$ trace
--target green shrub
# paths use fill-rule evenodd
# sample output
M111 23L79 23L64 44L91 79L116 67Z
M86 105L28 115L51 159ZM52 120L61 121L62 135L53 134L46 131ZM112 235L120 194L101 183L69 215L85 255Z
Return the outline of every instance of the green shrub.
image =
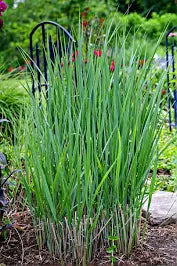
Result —
M121 24L126 31L134 33L134 31L137 31L138 36L142 36L147 35L149 39L153 40L153 41L158 39L163 31L171 28L176 25L177 25L177 15L175 14L168 13L166 14L160 15L156 13L152 13L152 17L148 19L144 17L143 17L135 12L136 13L131 13L127 15L124 15L120 13L117 14L113 13L111 15L111 19L114 19L114 25L116 25ZM162 39L162 43L165 44L164 39Z
M13 124L17 124L18 120L19 120L20 116L24 115L25 109L26 107L29 103L29 99L30 99L29 95L24 87L26 83L25 78L24 80L25 75L23 74L15 74L15 69L13 72L9 73L4 73L0 70L0 81L1 79L0 86L0 118L5 118L9 120L9 123L2 123L0 129L0 139L1 147L2 151L4 151L4 147L2 150L2 146L6 147L5 148L5 149L10 146L6 143L8 143L11 145L14 140Z
M20 111L25 105L29 103L29 99L28 94L24 87L25 83L25 79L20 79L18 75L11 73L12 74L8 73L5 74L1 73L0 76L1 83L0 84L0 117L4 117L10 120L13 115L14 119L19 117Z

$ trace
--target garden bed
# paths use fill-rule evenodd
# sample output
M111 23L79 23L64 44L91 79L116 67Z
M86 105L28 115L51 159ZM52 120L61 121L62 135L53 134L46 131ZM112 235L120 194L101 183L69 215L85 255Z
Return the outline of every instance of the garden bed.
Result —
M6 265L15 265L20 264L24 265L26 264L30 265L45 264L59 265L60 261L56 258L52 257L46 249L39 250L37 244L35 236L36 227L35 229L32 225L32 220L29 211L24 211L23 214L20 210L19 212L11 212L11 218L14 222L16 224L16 228L13 228L9 231L5 241L1 241L0 246L0 263L4 263ZM135 249L134 249L130 258L122 257L117 259L119 265L159 265L163 264L168 265L175 264L177 260L177 224L170 225L161 227L154 226L154 227L148 225L146 234L145 235L145 240L142 245L140 240L139 246ZM105 253L101 253L98 257L91 265L109 265L109 256Z

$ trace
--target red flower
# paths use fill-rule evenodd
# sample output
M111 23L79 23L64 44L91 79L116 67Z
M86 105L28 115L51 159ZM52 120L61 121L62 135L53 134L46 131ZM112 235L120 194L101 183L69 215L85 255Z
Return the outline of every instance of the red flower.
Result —
M113 60L110 67L110 71L113 72L114 72L115 68L115 64L114 60Z
M100 50L94 50L94 55L98 56L96 57L101 57L102 53L102 51Z
M86 17L86 12L85 11L81 13L81 17L84 18Z
M2 16L2 13L6 11L5 10L7 9L7 4L5 3L1 0L0 1L0 16ZM0 19L0 30L3 26L3 21L4 20Z
M91 9L88 7L86 7L85 10L87 12Z
M104 18L100 18L100 24L103 24L104 20Z
M85 27L87 26L87 21L84 20L82 23L82 26Z
M77 49L75 53L72 53L72 62L76 61L75 60L75 56L76 58L78 55L78 51Z
M13 66L9 67L8 72L12 72L13 71L13 67L11 67Z
M25 69L25 65L24 67L23 65L19 67L20 72L21 71L24 71Z
M0 1L0 13L5 11L7 8L7 4L5 3L1 0Z
M75 56L77 57L79 53L78 54L78 50L76 50L75 53L72 53L72 57L76 57Z
M139 60L138 62L138 66L141 67L148 61L146 60Z
M163 97L166 93L166 90L164 88L161 92L161 94Z

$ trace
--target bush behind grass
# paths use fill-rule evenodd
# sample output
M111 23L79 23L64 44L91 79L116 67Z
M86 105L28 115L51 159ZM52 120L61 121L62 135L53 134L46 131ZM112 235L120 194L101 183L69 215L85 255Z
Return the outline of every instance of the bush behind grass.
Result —
M26 105L28 104L30 99L26 90L25 89L25 83L26 83L25 79L25 75L13 73L4 73L3 68L3 66L0 70L0 81L1 79L0 88L0 118L5 117L5 118L10 120L13 116L14 119L19 117L20 110Z
M10 148L11 151L10 147L14 142L14 131L13 133L14 124L17 124L19 119L20 119L21 115L24 117L25 107L29 104L30 100L30 99L29 95L24 87L26 82L25 79L25 74L18 74L13 72L11 73L5 73L2 66L1 66L0 71L0 118L4 118L8 119L9 123L2 123L0 127L0 139L1 151L6 153ZM10 152L10 158L11 156L11 152Z
M125 57L126 51L126 37L120 40L116 30L113 35L115 50L119 52L115 55L115 68L114 73L110 71L111 58L107 57L110 39L109 28L104 43L103 55L97 58L93 53L92 47L88 49L87 55L88 63L84 63L85 57L82 53L83 39L82 33L78 39L78 56L75 60L75 67L65 59L63 68L57 63L53 66L48 58L49 78L48 101L44 96L40 105L38 97L32 98L27 118L21 125L24 135L19 132L19 136L24 136L24 151L26 174L21 178L26 191L27 201L34 219L34 223L41 226L43 230L38 232L38 245L47 244L52 254L59 256L62 261L74 261L86 263L94 258L99 252L107 247L112 247L111 255L120 254L129 254L137 242L141 222L141 208L146 197L151 199L156 169L155 166L150 188L147 190L147 181L149 172L158 155L157 146L163 121L160 117L163 104L161 97L161 90L163 86L164 76L162 72L155 90L152 90L153 84L154 68L151 64L152 54L150 60L139 68L137 62L140 58L141 50L135 46L135 40L131 44L132 53L128 61Z

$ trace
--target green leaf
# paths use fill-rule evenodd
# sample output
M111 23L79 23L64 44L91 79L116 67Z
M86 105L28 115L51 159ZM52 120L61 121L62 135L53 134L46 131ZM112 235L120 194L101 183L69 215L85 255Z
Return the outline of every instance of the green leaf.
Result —
M116 262L116 258L112 256L110 258L111 262L114 262L112 263Z
M120 238L117 236L109 236L108 239L112 241L116 241Z
M115 251L116 247L115 245L110 246L112 247L107 248L106 252L109 253L113 253Z

